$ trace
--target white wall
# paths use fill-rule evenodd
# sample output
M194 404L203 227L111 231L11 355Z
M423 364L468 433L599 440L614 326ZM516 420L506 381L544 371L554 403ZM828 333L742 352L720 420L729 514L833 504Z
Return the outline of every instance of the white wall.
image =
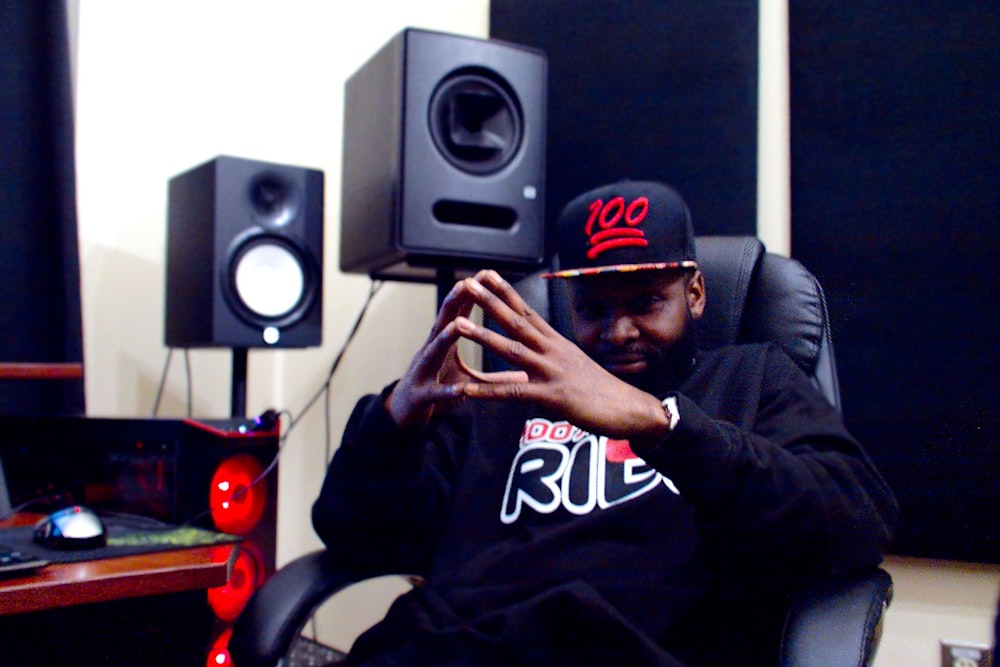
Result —
M939 642L943 639L958 640L990 646L993 642L993 621L1000 592L1000 567L986 565L891 556L886 561L885 566L892 576L896 595L888 614L882 644L876 660L876 667L937 667L941 665Z
M480 35L487 32L488 3L465 0L374 0L351 4L313 1L180 0L149 2L109 1L84 3L80 8L77 150L88 410L93 415L150 415L164 362L163 313L166 182L172 176L217 155L226 154L322 169L327 177L323 348L284 351L250 350L248 411L254 413L271 406L297 414L321 384L367 293L368 278L338 273L338 247L342 92L345 79L398 30L409 25ZM339 434L351 406L362 393L376 390L400 373L430 325L435 305L432 287L391 284L378 295L358 341L346 357L334 383L330 414L332 431ZM281 463L280 559L284 560L317 544L306 519L308 507L317 494L325 463L322 401L289 438ZM191 352L195 415L220 417L229 414L229 351L197 350ZM160 415L185 414L185 390L183 361L175 354Z
M159 0L139 3L126 0L80 3L78 16L77 145L78 193L88 413L105 416L148 416L151 412L166 355L163 326L166 183L170 177L221 153L320 169L326 173L326 222L323 347L308 350L250 351L247 408L252 415L268 407L290 410L296 416L322 383L368 292L369 280L337 271L341 159L342 92L345 79L401 28L411 26L479 36L487 35L488 0L369 0L355 4L314 0ZM344 359L333 385L328 418L335 443L355 401L364 393L377 390L401 373L431 325L435 307L433 287L390 284L378 294L358 338ZM324 406L321 400L289 437L280 461L279 562L319 546L308 520L309 507L318 494L326 464ZM224 417L229 414L229 351L197 350L191 352L195 416ZM175 353L159 415L185 415L184 364Z
M415 26L484 37L488 32L488 0L373 0L352 4L314 0L149 0L97 0L79 4L77 164L88 410L94 416L149 416L167 352L163 344L163 313L166 182L172 176L221 153L316 168L326 173L326 225L323 346L317 349L250 352L248 411L254 413L271 406L297 414L322 383L368 291L367 278L338 273L338 249L342 90L345 78L402 27ZM880 667L936 667L938 636L986 641L1000 582L997 568L893 559L888 563L898 587L879 661ZM401 372L431 324L435 300L432 287L390 284L380 294L335 379L329 413L334 446L352 405L362 393L374 391ZM762 112L761 217L772 222L760 232L772 249L787 252L787 110L781 2L762 2L764 70L761 79L767 113ZM319 490L327 454L322 400L289 437L280 465L279 560L283 562L319 545L308 522L308 509ZM229 352L198 350L191 352L195 416L220 417L229 414ZM332 636L343 646L369 618L375 618L399 583L392 581L350 597L334 615L348 629ZM184 415L185 395L183 364L175 354L160 415Z

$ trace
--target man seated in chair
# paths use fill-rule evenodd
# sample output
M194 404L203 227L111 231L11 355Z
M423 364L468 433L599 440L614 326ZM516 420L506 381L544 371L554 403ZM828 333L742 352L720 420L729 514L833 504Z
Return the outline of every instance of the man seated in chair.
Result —
M846 431L840 415L781 350L761 343L699 352L694 327L710 298L698 267L689 212L679 194L661 183L624 181L588 192L569 203L557 221L559 269L549 279L568 281L576 340L561 336L496 273L488 270L456 284L445 300L429 337L400 381L358 402L312 512L316 531L349 565L364 571L422 573L427 582L397 599L383 621L357 639L347 662L358 665L568 665L689 666L775 664L783 612L790 594L807 583L876 566L890 540L897 512L896 501L858 442ZM509 362L515 370L485 373L466 366L455 346L465 337ZM474 323L468 315L477 304L500 326L503 334Z

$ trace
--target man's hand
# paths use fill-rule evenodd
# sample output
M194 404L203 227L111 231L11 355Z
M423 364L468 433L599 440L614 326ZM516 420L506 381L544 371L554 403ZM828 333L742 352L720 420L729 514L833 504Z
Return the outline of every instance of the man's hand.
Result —
M464 399L463 388L467 383L477 381L507 383L527 382L526 373L515 371L486 374L472 370L458 357L457 344L461 335L458 328L458 322L469 322L468 317L475 303L469 287L479 284L470 279L457 282L445 299L428 339L414 357L409 367L387 398L385 406L395 423L402 427L424 424L429 420L436 407L450 405Z
M480 306L503 330L507 336L477 325L467 317L471 308L462 307L446 329L452 329L449 335L459 335L475 342L501 356L523 372L484 374L471 371L454 356L463 377L453 376L459 384L453 390L468 398L481 399L534 401L575 425L595 433L623 439L657 441L670 431L670 420L658 399L609 373L571 341L561 335L523 300L513 287L494 271L485 271L464 282L461 292ZM450 339L452 352L454 339Z

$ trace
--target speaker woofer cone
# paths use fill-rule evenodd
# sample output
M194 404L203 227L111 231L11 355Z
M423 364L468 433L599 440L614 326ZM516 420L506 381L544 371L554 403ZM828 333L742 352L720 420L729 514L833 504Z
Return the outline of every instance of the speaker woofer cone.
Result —
M478 174L494 173L508 165L518 153L523 139L522 113L517 98L503 79L490 71L473 68L456 71L442 80L431 97L428 118L432 137L439 152L455 167L469 173Z
M235 311L252 325L281 328L297 321L311 306L315 296L315 272L309 264L306 254L286 238L264 234L258 234L236 241L229 265L229 271L225 279L225 291Z

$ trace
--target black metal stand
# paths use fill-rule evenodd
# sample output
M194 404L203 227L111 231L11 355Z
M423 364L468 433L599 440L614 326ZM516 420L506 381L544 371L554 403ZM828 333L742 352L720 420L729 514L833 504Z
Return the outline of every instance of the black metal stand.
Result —
M247 372L248 362L247 348L232 348L232 355L231 409L231 417L246 417Z
M456 282L456 273L454 269L444 268L437 268L435 282L437 289L437 309L439 312L444 300Z

